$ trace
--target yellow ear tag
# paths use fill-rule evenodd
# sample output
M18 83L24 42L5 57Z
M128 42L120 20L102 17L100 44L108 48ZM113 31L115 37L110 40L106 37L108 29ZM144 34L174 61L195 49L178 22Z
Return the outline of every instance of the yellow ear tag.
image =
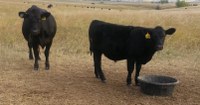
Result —
M46 20L46 17L42 17L41 20Z
M146 39L151 39L151 37L149 33L147 31L147 34L145 36Z

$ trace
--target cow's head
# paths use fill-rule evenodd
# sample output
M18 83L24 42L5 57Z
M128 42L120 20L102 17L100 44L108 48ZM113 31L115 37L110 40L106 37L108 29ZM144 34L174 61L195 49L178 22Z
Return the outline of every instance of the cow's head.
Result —
M26 19L29 21L30 29L31 35L39 35L41 31L42 26L42 22L45 21L46 21L46 20L51 14L48 12L44 10L37 7L37 6L33 6L30 8L25 12L19 12L19 17Z
M156 27L152 30L151 31L146 33L145 35L145 39L148 40L152 40L154 44L155 50L158 50L156 51L161 50L163 49L163 47L166 35L171 35L177 30L174 28L170 28L166 30L165 31L162 27L158 26Z

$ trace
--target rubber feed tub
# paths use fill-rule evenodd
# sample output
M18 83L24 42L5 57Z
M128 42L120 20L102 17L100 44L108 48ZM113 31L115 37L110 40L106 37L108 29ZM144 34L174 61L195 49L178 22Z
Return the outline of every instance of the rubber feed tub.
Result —
M140 84L140 88L141 92L142 92L149 95L162 96L171 96L173 92L175 85L179 83L180 82L176 79L168 76L150 75L146 75L144 76L139 76L138 79Z

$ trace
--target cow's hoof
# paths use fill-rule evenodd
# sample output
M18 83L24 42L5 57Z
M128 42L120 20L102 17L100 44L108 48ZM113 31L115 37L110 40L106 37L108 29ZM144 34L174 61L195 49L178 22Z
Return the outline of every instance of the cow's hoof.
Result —
M132 81L130 80L127 81L127 86L131 85L132 83Z
M100 77L101 81L105 81L106 79L104 75L100 75Z
M49 67L45 67L45 70L49 70Z
M50 66L49 63L45 63L45 70L49 70Z
M136 79L135 80L135 84L136 86L140 86L140 82Z
M95 78L99 79L99 76L95 76Z
M131 83L127 83L127 85L129 88L132 84Z
M140 86L140 83L137 83L134 85L139 86Z
M100 76L102 83L106 83L106 79L103 75L103 78L101 77Z
M29 60L33 60L33 58L29 58Z
M40 69L38 67L34 67L34 70L37 71Z
M97 74L95 74L95 76L98 80L99 79L99 75Z
M101 79L102 83L106 83L106 80L102 80Z
M34 70L37 70L35 71L39 70L39 65L34 65Z

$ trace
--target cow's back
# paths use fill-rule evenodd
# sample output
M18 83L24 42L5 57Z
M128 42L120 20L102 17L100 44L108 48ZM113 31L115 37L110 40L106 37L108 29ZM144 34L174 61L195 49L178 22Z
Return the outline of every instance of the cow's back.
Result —
M113 60L117 60L126 59L127 53L127 39L129 39L129 37L131 30L134 27L129 26L125 26L113 24L108 23L96 20L93 20L91 24L89 30L90 46L90 50L93 52L99 52L104 53L104 55Z

